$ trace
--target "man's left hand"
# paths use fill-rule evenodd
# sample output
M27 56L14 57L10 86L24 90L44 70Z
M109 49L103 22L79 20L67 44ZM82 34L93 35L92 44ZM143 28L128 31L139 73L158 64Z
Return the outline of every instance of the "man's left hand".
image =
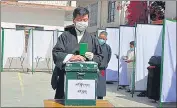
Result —
M85 54L86 58L89 58L87 59L92 60L94 56L95 55L91 52L86 52Z
M125 62L129 63L133 61L131 60L126 60Z

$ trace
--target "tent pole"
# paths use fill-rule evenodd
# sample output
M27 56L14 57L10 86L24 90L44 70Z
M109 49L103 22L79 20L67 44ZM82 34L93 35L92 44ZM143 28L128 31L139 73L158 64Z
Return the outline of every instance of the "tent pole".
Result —
M2 41L1 45L2 43L1 50L1 72L3 72L3 64L4 52L4 28L2 28Z
M136 30L137 22L135 22L135 27L134 31L135 29L134 33L135 31L134 36L134 56L133 69L133 73L132 86L132 98L134 96L135 88L135 68L136 68L135 64L136 60L134 59L136 59L136 55L135 50L136 52L135 48L136 44Z
M118 64L118 79L117 92L119 89L119 65L120 61L119 63L120 55L120 25L119 27L119 40L118 53L118 58L117 56Z
M34 52L33 40L33 29L31 29L31 32L32 36L31 34L32 38L32 75L34 72L33 59L34 58L33 55L34 57L33 50Z
M163 29L162 42L162 59L161 66L160 79L160 108L164 107L162 105L161 99L162 97L162 86L163 74L163 70L164 56L164 47L165 33L165 18L163 21Z

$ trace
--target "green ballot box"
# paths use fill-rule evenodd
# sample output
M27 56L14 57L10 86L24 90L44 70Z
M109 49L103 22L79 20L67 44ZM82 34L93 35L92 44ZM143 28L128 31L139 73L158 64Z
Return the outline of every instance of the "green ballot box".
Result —
M66 78L65 95L65 106L95 106L96 104L96 96L97 86L98 72L99 72L98 68L98 64L94 62L90 61L86 62L70 62L66 63L65 69L66 73Z
M88 44L86 43L80 43L80 48L78 49L80 49L79 53L80 51L80 55L85 56L86 51L87 53L88 48Z

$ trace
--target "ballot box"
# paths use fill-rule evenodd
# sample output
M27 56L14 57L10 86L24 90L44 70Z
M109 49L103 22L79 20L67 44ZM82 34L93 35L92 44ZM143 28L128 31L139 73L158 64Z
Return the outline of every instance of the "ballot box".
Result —
M65 95L65 106L95 106L96 104L96 97L98 73L99 72L98 68L98 64L95 62L87 61L89 62L70 62L66 63L65 69L66 73L66 78Z

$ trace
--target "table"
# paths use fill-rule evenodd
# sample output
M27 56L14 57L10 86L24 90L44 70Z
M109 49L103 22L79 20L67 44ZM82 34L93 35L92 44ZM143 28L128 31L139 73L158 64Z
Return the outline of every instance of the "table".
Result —
M105 100L97 100L96 102L96 106L64 106L63 102L64 104L64 100L60 100L50 99L48 100L44 100L44 107L75 107L79 108L84 107L104 107L109 108L114 107L109 101Z

